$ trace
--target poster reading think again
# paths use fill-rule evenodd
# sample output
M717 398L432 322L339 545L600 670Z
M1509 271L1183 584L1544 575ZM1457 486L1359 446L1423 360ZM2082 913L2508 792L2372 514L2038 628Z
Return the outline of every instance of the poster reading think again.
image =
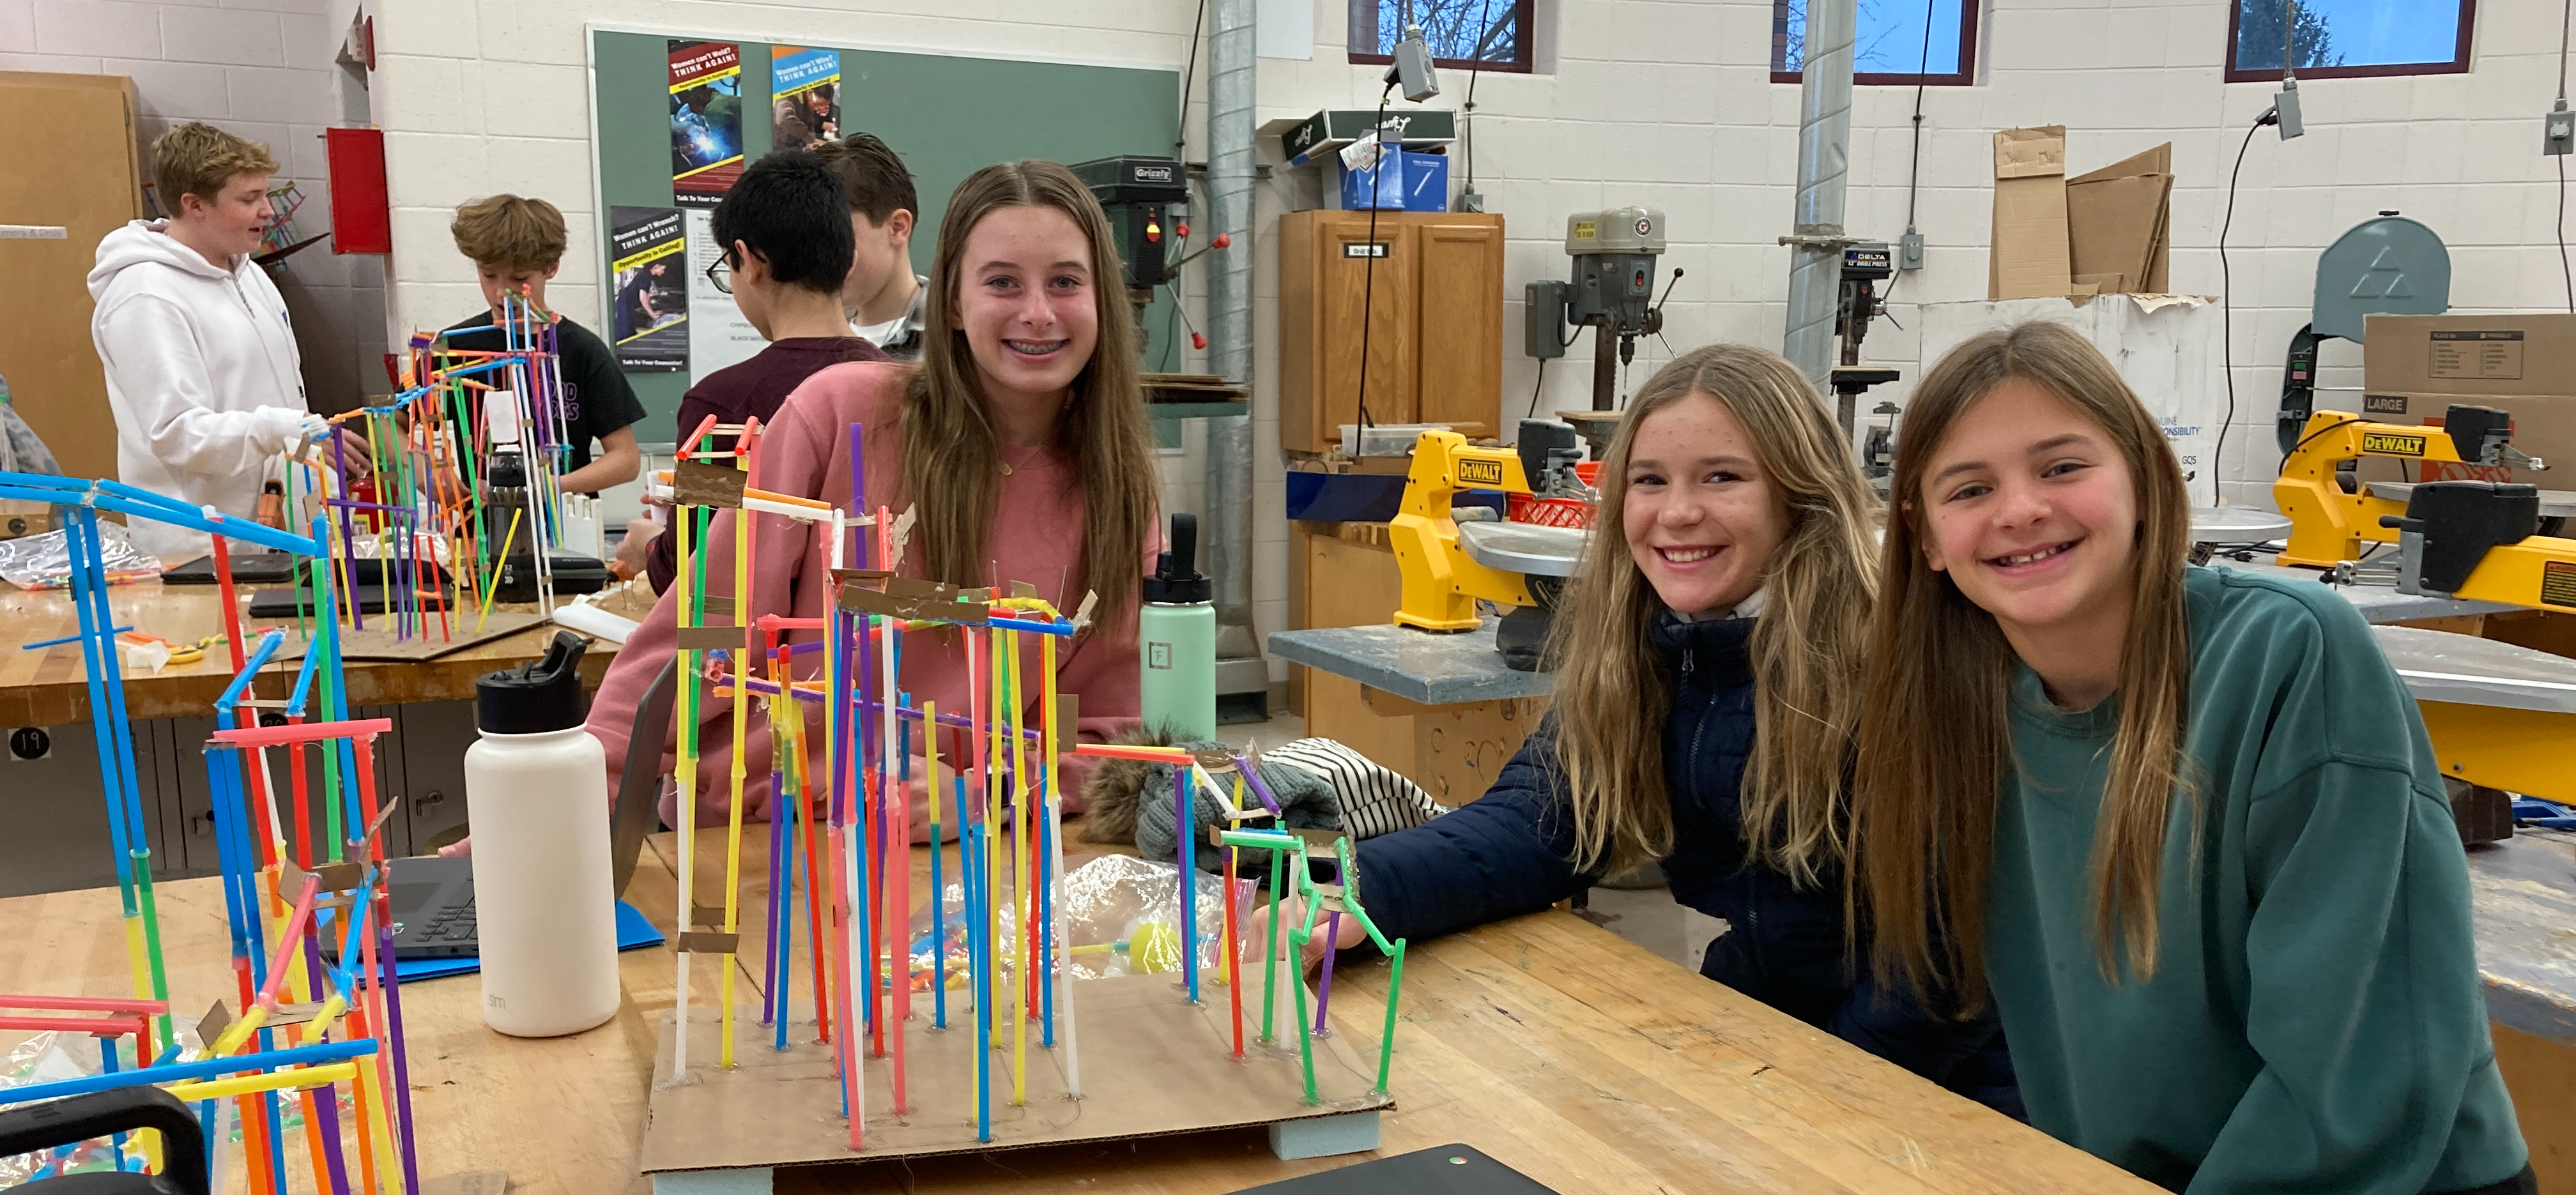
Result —
M681 206L713 207L743 171L740 49L737 44L674 39L668 42L669 113L674 200Z
M833 50L777 46L772 49L773 149L802 149L839 137L842 117L839 95L840 54Z

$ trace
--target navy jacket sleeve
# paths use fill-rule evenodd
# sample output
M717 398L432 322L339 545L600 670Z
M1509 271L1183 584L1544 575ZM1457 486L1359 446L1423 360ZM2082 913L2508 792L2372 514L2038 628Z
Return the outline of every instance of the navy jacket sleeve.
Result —
M1595 877L1578 874L1569 862L1574 840L1571 812L1561 799L1553 717L1528 737L1483 797L1418 827L1361 841L1356 845L1360 899L1385 937L1422 940L1545 908L1586 888Z

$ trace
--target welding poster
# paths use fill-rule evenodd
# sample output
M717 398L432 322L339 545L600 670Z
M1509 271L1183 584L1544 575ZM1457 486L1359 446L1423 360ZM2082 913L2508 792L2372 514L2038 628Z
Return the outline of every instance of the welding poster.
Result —
M687 297L688 371L693 383L719 370L749 359L765 348L767 341L742 314L731 296L711 285L691 286ZM686 274L700 280L721 256L711 234L712 211L691 208L683 212L686 235Z
M670 208L612 206L610 227L612 323L615 349L622 369L637 372L678 372L689 365L688 292L682 211Z
M745 168L742 131L740 48L737 44L674 39L668 41L670 130L675 201L682 206L714 207Z
M773 145L775 149L808 148L823 141L839 138L842 111L839 100L840 56L836 50L776 46L772 49Z

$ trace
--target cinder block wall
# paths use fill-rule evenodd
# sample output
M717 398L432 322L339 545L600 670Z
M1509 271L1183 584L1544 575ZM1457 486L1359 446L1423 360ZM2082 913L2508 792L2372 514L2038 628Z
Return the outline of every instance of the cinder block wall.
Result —
M126 75L135 81L141 115L137 136L144 147L169 126L200 119L269 145L285 179L295 179L306 199L295 219L302 236L328 232L331 217L322 129L369 121L364 72L338 62L343 42L359 4L352 0L0 0L0 69ZM363 395L389 389L381 363L387 328L383 257L335 255L327 241L292 256L279 283L295 324L308 393L326 410L345 409ZM42 169L42 163L22 163L12 168Z

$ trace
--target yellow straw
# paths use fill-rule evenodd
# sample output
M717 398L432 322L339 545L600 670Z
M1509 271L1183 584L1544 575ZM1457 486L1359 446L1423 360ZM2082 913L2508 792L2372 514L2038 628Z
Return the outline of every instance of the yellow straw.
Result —
M724 928L726 934L737 934L740 864L746 767L745 757L749 693L737 693L732 705L732 740ZM746 507L737 507L735 522L736 531L733 626L738 630L750 625L748 566L752 512ZM719 1066L725 1070L734 1068L734 955L729 951L721 972ZM733 675L747 680L751 672L748 646L736 649Z
M345 1081L354 1078L359 1068L351 1063L344 1062L299 1069L177 1085L164 1089L183 1102L195 1102L283 1089L298 1089Z
M500 553L496 558L495 571L506 569L509 550L513 543L524 512L524 508L514 508L511 522ZM489 613L493 598L497 591L497 582L486 586L478 616L476 634L480 634Z

